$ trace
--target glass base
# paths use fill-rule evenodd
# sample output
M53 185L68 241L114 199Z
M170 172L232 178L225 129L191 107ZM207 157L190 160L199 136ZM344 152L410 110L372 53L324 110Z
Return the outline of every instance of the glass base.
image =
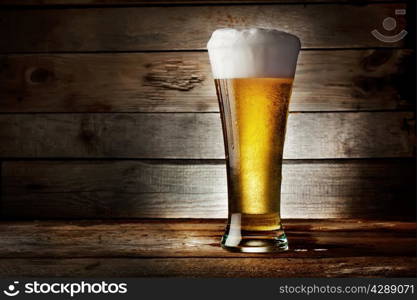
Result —
M239 235L227 233L222 237L221 246L225 249L232 252L259 253L278 252L286 251L289 249L288 245L288 241L286 236L283 230L265 231L241 231Z

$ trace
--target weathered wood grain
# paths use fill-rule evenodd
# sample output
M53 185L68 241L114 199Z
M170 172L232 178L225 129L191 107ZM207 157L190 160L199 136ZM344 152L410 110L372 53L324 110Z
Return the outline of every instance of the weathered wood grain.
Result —
M290 250L284 253L266 254L244 254L227 252L220 247L220 238L224 231L225 221L184 221L165 220L148 222L140 221L117 222L87 221L0 222L0 257L20 258L29 257L45 258L52 257L186 257L252 257L307 258L371 256L414 256L416 251L415 222L384 221L376 222L338 219L337 221L321 220L284 220L285 229L290 242ZM391 241L395 236L395 244Z
M286 253L266 254L245 254L231 253L221 250L218 239L223 230L223 221L209 220L164 220L116 222L91 221L59 222L55 221L37 222L0 222L0 277L16 276L93 277L169 277L173 276L192 277L317 277L317 273L322 277L413 277L416 271L415 246L415 222L381 221L375 222L357 219L340 219L335 220L285 220L286 230L289 234L292 250ZM392 244L392 235L396 242Z
M227 214L227 193L225 167L222 163L190 163L143 161L63 161L20 162L3 162L2 177L2 207L1 216L9 218L193 218L225 218ZM283 167L282 204L282 216L286 218L324 218L357 217L380 218L415 218L415 170L413 160L384 161L342 161L286 162Z
M35 55L18 55L0 56L0 112L215 112L219 111L207 53L197 52L170 52L164 53L75 54ZM406 83L408 78L412 78L412 62L414 55L413 50L397 49L376 49L372 50L302 51L300 55L290 107L291 111L395 110L413 107L415 103L415 95L411 85Z
M158 158L211 159L224 158L224 148L219 114L215 113L174 113L166 114L148 113L144 114L117 113L113 114L0 114L0 157L20 157L43 158L47 157L98 158ZM362 112L358 113L298 113L290 114L283 158L294 159L353 158L382 157L413 157L415 140L413 112Z
M284 30L299 36L304 48L317 48L396 47L405 45L409 38L412 46L413 26L407 27L406 15L396 16L398 30L404 29L411 32L402 40L395 43L385 43L375 38L370 32L376 28L382 30L382 21L387 16L394 16L395 9L406 9L407 5L402 3L386 4L352 5L347 4L277 5L258 5L155 7L132 7L77 9L46 8L40 9L9 9L0 11L0 48L2 53L23 52L78 51L130 51L153 50L189 50L204 49L212 31L220 27L269 27Z
M10 6L14 5L18 6L49 5L58 5L62 6L71 5L151 5L149 6L156 5L196 4L238 4L243 3L247 4L274 3L280 4L281 3L300 3L305 4L318 2L323 3L329 2L330 3L342 3L363 4L375 2L397 2L402 3L406 0L1 0L0 6Z
M161 277L290 277L414 277L416 273L416 257L369 257L338 258L305 258L301 259L293 258L278 259L264 258L144 258L111 258L47 259L0 259L0 277L7 277L17 276L32 277Z

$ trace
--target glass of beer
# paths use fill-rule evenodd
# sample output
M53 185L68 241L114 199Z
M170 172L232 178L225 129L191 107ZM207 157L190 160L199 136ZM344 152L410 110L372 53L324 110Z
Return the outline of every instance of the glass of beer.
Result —
M238 30L225 28L214 31L207 46L220 108L226 156L228 195L228 221L221 243L222 247L230 251L245 252L269 252L284 251L288 249L288 242L281 223L280 206L282 159L289 103L300 45L300 40L295 36L278 30L253 28Z

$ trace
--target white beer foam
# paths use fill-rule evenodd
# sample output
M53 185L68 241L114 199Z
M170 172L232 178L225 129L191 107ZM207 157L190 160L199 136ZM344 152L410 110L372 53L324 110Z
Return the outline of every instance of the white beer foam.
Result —
M290 78L294 77L298 55L300 48L300 40L295 36L278 30L254 28L238 30L234 29L225 28L214 31L207 45L211 65L214 78L219 79L244 78L253 77L267 77L271 78L280 77Z

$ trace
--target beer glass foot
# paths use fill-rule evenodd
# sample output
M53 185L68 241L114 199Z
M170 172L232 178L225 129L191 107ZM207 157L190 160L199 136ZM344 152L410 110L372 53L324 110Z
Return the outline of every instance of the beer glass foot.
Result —
M243 231L236 235L230 234L225 234L222 239L221 246L225 249L232 252L261 253L276 252L286 251L290 248L288 246L288 241L286 236L283 230L278 230L274 231L268 231L264 232L254 231Z

